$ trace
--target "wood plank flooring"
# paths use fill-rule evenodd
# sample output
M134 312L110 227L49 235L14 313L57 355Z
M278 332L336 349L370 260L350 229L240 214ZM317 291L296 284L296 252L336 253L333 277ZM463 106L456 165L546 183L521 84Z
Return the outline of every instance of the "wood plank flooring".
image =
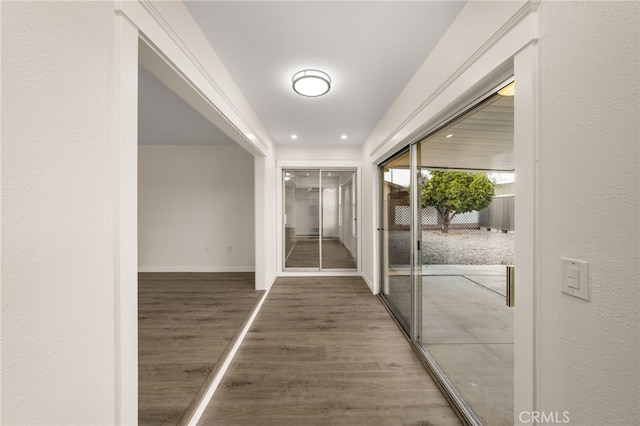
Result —
M139 278L139 323L139 425L176 425L190 406L193 399L249 312L263 292L254 290L255 282L254 273L140 273Z
M322 242L323 243L322 252L322 269L356 269L356 264L355 259L342 243L337 238L324 238ZM305 239L299 238L286 261L286 268L319 268L320 264L319 259L319 239Z
M356 269L356 261L346 247L341 243L339 239L327 238L323 239L322 256L322 265L323 269Z
M202 417L199 425L459 425L458 419L377 297L372 294L360 277L345 277L299 278L278 278L245 340Z

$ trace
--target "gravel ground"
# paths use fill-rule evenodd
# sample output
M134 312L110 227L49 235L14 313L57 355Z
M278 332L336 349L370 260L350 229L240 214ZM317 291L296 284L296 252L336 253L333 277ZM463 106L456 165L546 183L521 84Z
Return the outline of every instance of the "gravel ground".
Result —
M423 231L423 263L428 264L482 265L503 265L514 264L514 233L506 233L474 229L468 230L450 230L448 234L443 234L439 231ZM389 231L389 246L390 264L407 264L409 257L409 232L403 231Z

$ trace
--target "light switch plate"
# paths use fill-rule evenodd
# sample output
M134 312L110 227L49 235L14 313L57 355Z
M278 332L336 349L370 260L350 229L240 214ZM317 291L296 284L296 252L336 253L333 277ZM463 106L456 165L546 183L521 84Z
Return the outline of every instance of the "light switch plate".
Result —
M562 275L561 280L561 289L563 293L589 301L589 263L585 261L561 257L561 271Z

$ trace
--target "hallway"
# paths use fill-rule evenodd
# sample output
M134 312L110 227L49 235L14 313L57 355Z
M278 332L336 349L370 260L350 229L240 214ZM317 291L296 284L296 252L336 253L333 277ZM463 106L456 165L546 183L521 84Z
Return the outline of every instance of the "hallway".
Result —
M375 425L436 424L440 425L459 424L458 419L377 297L372 294L360 277L312 277L300 278L278 278L251 329L201 419L200 424L254 424L258 421L262 425L306 424L358 424Z

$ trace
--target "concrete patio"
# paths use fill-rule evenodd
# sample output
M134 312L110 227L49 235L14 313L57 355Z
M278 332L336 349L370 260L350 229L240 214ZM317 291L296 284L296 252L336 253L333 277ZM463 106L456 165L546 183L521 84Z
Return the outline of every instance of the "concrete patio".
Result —
M484 424L499 425L513 424L513 309L505 305L506 266L500 265L430 265L423 267L422 286L422 345L432 356L454 386L472 408Z

